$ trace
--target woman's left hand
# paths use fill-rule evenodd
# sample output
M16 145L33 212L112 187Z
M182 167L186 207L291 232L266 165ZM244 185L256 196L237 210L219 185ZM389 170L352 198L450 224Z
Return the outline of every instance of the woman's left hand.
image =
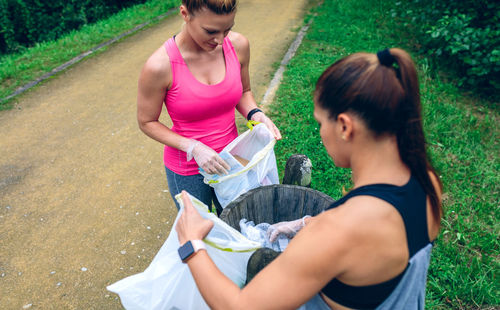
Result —
M184 207L184 211L180 217L175 228L177 232L180 245L182 245L188 241L193 240L203 240L208 234L212 228L214 224L212 221L203 218L195 208L192 204L186 191L181 192Z
M280 140L282 137L279 130L275 125L270 118L269 118L262 112L258 112L251 116L252 120L260 122L265 124L274 136L276 140Z

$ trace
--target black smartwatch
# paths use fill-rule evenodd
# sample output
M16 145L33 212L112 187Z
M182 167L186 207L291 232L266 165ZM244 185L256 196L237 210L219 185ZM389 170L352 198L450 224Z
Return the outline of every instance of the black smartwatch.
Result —
M250 111L249 112L247 115L247 120L251 120L251 118L253 115L254 114L258 112L264 112L258 108L255 108Z
M204 249L202 250L206 250L206 246L202 240L190 240L180 247L179 246L178 252L181 259L184 264L187 260L194 254L198 251Z

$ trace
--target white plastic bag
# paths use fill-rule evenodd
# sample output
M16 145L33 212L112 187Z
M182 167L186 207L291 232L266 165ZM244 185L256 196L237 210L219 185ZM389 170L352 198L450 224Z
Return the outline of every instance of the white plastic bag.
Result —
M279 180L274 150L274 146L276 142L273 135L264 124L259 123L253 127L240 135L223 149L220 155L231 167L227 175L220 176L215 174L211 175L200 169L200 173L204 176L204 181L214 188L217 198L223 208L240 195L254 188L264 185L279 184ZM244 165L235 158L235 156L242 158L249 162Z
M108 290L119 295L123 306L127 309L171 309L188 310L209 309L198 289L187 265L182 263L177 251L180 246L175 228L177 221L184 209L180 193L176 197L181 207L170 233L167 239L149 266L144 272L128 277L108 286ZM221 220L215 215L209 212L208 207L194 197L189 196L195 207L203 217L214 221L214 226L204 241L207 245L207 252L213 261L224 274L240 287L244 285L246 278L246 268L248 260L255 250L261 247L259 243L250 240Z

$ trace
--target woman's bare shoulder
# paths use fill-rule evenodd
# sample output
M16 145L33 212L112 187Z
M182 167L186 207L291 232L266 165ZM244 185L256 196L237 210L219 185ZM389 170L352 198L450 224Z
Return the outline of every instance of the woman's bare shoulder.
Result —
M151 55L147 60L143 67L143 70L156 75L157 74L161 75L162 74L170 73L171 71L170 59L164 47L165 46L161 46L151 54Z
M385 218L387 210L377 211L370 210L369 205L374 201L362 199L350 199L344 204L338 207L324 212L312 218L302 230L292 241L287 251L294 260L305 254L312 265L309 271L324 280L325 283L334 278L366 265L370 257L367 253L378 255L378 250L374 254L372 248L379 246L383 248L388 236L391 238L391 232L385 229L388 223ZM334 266L330 263L335 260ZM404 225L402 234L404 237Z
M172 74L170 60L168 55L165 50L164 46L161 46L148 58L142 69L141 74L141 79L149 81L153 80L158 81L162 81L163 84L170 85L172 78Z
M249 46L249 42L247 38L243 35L240 33L232 31L231 30L228 34L228 37L235 48L248 48Z
M249 58L250 52L250 44L247 38L241 34L233 31L229 31L228 37L236 52L241 63L242 62Z
M395 235L405 236L405 230L403 221L398 211L391 205L387 202L372 196L355 196L348 200L343 204L334 209L324 212L324 217L322 221L325 226L331 225L337 230L342 230L349 243L367 246L375 244L383 244L387 238L393 239ZM400 241L404 241L403 237Z

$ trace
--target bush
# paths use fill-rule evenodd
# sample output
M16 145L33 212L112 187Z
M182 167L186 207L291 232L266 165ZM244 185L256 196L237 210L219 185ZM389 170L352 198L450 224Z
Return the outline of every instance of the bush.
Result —
M473 0L457 1L445 0L441 1L427 0L408 0L397 2L392 16L401 19L409 34L413 36L417 42L417 46L421 48L421 52L450 68L457 76L458 85L465 87L474 87L492 94L500 90L500 3L495 0Z
M79 29L82 25L93 23L123 9L132 5L146 2L146 0L56 0L49 1L36 0L0 0L0 54L6 54L20 51L27 47L31 47L37 43L56 39L72 30Z

